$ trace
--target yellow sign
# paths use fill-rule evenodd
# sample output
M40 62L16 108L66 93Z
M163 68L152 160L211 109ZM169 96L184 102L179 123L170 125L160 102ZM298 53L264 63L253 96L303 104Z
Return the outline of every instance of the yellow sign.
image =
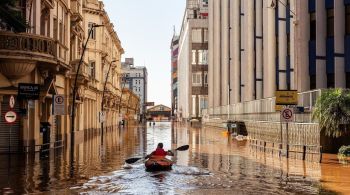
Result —
M275 105L275 111L282 111L284 107L283 105Z
M276 91L276 105L297 105L298 103L298 95L296 90L279 90L281 91Z

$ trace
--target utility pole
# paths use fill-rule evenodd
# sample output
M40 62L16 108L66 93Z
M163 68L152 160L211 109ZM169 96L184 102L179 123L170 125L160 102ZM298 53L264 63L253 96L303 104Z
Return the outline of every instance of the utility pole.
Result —
M101 115L104 111L104 99L106 88L106 87L108 80L109 74L113 63L117 61L118 60L113 60L112 62L111 60L109 67L106 77L103 90L101 104ZM103 136L104 126L104 121L100 121L101 123L101 136Z
M71 121L71 150L72 150L74 146L74 142L75 124L75 104L76 98L77 86L78 75L80 71L81 63L82 65L84 55L87 47L88 42L91 36L94 29L95 28L101 27L104 25L98 25L94 24L90 27L92 28L89 30L87 39L84 45L83 44L83 49L77 69L76 75L73 88L72 102Z

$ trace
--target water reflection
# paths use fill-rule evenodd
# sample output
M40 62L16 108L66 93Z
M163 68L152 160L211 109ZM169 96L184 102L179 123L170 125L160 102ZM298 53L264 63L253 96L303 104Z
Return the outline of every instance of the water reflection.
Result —
M85 141L75 147L73 157L73 165L70 161L70 148L50 152L49 158L42 159L38 156L0 156L0 185L1 193L12 192L17 194L53 191L62 193L93 194L112 194L116 193L137 194L256 194L323 194L331 193L323 188L319 180L324 179L330 179L323 176L325 169L320 164L291 160L280 159L251 150L245 141L236 141L219 130L208 128L192 128L176 123L157 123L156 126L136 127L125 129L117 129L104 133L103 139L95 132L85 135ZM154 150L158 142L163 142L165 149L174 149L183 145L190 144L190 149L186 151L178 151L172 159L176 162L171 171L154 173L146 172L142 160L132 165L124 166L124 160L129 157L142 157Z

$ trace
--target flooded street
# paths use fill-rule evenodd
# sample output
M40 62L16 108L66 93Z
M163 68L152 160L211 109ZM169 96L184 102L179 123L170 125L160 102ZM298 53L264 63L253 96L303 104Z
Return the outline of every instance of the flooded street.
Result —
M27 194L26 193L50 194L49 191L58 192L57 194L111 194L115 193L130 194L337 194L331 190L336 187L341 190L344 194L349 193L349 180L344 178L350 175L347 167L331 160L326 160L325 164L311 163L294 160L287 161L274 158L258 153L251 149L245 141L238 142L229 137L221 130L206 128L191 128L175 123L157 123L155 127L136 127L106 132L102 140L100 135L85 136L85 142L78 145L74 151L74 162L70 157L70 149L66 148L59 151L51 151L49 157L41 160L39 156L10 156L4 155L0 156L0 181L1 193ZM188 151L177 151L172 159L175 163L171 171L163 172L146 172L143 159L131 165L125 165L124 160L131 157L143 157L154 150L159 142L163 142L165 150L173 149L189 143L190 147Z

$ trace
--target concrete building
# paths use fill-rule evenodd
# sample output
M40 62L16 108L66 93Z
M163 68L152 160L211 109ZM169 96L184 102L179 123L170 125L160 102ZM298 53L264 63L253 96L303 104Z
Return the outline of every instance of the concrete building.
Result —
M350 0L310 0L306 1L290 0L209 0L209 109L205 111L207 124L222 126L228 120L243 121L252 139L262 139L266 141L277 143L285 143L292 135L289 144L298 144L322 146L326 149L325 138L321 133L317 121L312 120L311 114L316 101L323 88L348 88L350 84L350 38ZM280 114L275 107L275 90L298 90L298 106L303 107L303 113L296 112L293 121L288 125L292 127L289 131L283 126L279 126Z
M178 73L177 75L178 67L178 62L179 42L179 36L175 35L175 31L172 39L170 48L171 52L171 92L172 112L171 114L172 116L177 118L178 110L177 111L178 105Z
M301 92L315 89L350 86L350 79L347 60L347 25L348 18L347 13L348 1L316 0L303 1L289 0L251 0L247 1L243 0L238 1L226 0L209 0L209 107L213 108L225 105L273 97L276 90L297 90Z
M208 68L208 14L208 1L204 0L187 0L186 8L183 19L180 35L179 42L178 65L178 69L177 73L178 77L178 112L181 119L200 118L202 115L202 109L207 108L207 104L208 84L207 80Z
M134 66L134 59L132 58L126 58L124 63L123 61L122 66L122 71L123 75L127 78L122 83L123 88L127 88L134 92L140 99L140 113L141 113L143 118L144 118L146 109L145 111L145 105L144 105L147 101L148 81L148 75L147 68L144 66Z
M84 136L93 135L93 130L99 130L98 114L101 110L102 95L107 71L111 64L111 72L107 82L104 103L107 118L104 127L111 128L118 125L118 109L121 93L120 89L121 69L120 58L124 52L119 39L101 1L95 0L34 0L18 6L25 9L19 9L31 28L21 33L13 33L11 28L8 28L4 21L0 21L0 100L1 104L0 135L0 152L10 152L39 151L42 145L50 143L49 146L54 147L70 142L72 94L74 81L78 76L78 87L76 99L75 143L79 143L84 140ZM91 24L101 24L105 26L94 29L84 57L80 72L76 73L79 60L82 53L82 44L86 41ZM53 115L53 95L63 95L65 102L62 115ZM18 114L15 122L10 124L5 121L5 116L10 110ZM30 91L34 96L23 95L19 97L19 87L24 84L31 85L23 88ZM10 108L10 100L12 104L15 99L14 107ZM44 131L44 126L48 126Z

